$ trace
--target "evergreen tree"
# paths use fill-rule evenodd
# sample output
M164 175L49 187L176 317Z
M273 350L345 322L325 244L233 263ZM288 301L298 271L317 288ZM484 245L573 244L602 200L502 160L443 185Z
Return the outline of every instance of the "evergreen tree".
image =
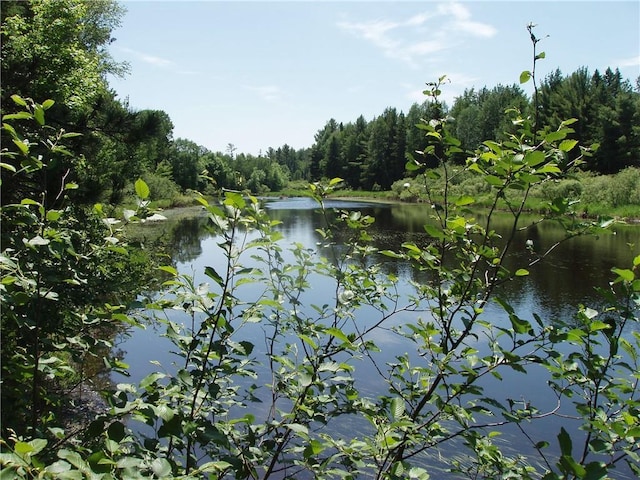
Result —
M421 152L426 148L427 144L426 138L423 131L415 127L424 121L428 121L427 115L428 111L428 102L423 102L422 104L414 103L410 108L406 116L406 144L407 154L416 155L416 152Z
M341 153L343 160L343 177L347 184L353 188L360 188L360 181L363 165L366 159L368 138L367 129L367 122L361 114L354 124L349 124L345 127Z
M628 81L623 80L619 70L612 71L609 67L602 76L597 70L591 76L586 68L582 68L565 78L558 70L546 78L539 90L539 122L548 126L550 130L556 129L562 119L575 118L579 120L571 126L575 131L571 136L585 146L598 144L599 147L588 161L586 168L601 173L615 173L626 167L640 165L640 138L638 126L640 115L640 94L635 92Z
M336 131L328 138L325 148L324 156L321 164L322 166L323 175L328 178L342 177L344 173L341 152L341 144L340 140L342 132Z

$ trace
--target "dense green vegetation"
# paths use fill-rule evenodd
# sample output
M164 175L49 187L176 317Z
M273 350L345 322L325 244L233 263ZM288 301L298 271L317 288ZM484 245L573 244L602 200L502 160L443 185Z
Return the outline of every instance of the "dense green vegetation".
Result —
M552 323L534 314L532 321L521 317L496 293L501 285L524 278L544 253L507 267L506 259L528 201L536 191L551 191L542 219L564 226L566 241L578 235L604 234L614 220L571 217L572 200L588 188L582 177L600 172L619 172L617 179L637 188L637 131L627 122L638 112L638 94L613 72L590 79L590 95L604 100L600 123L580 131L580 118L566 118L544 81L533 99L535 115L517 87L467 93L450 111L440 100L443 78L427 86L428 101L404 115L391 108L369 123L360 116L352 126L329 121L308 151L296 152L285 146L261 156L212 153L186 139L172 139L170 118L162 111L132 111L108 89L105 74L123 70L108 57L110 36L122 9L113 1L35 0L2 4L2 251L0 255L2 406L0 478L27 478L429 478L429 463L422 457L450 444L464 455L442 459L449 471L465 478L586 479L613 477L620 468L640 475L640 335L637 330L640 301L640 256L608 273L612 279L600 306L575 306L575 316ZM219 194L219 201L193 193L206 212L222 266L204 269L209 283L199 284L170 265L160 266L165 292L144 302L135 297L143 289L150 253L127 244L119 226L151 217L151 200L198 191ZM342 187L417 191L432 207L434 222L424 226L430 242L403 244L399 250L375 250L367 230L374 219L352 211L328 211L324 199ZM308 186L325 220L319 252L301 244L288 245L255 196L234 189L281 190L290 178L304 180L339 176ZM124 325L141 327L148 317L162 327L176 354L176 364L162 365L138 384L99 382L100 364L107 374L128 371L111 344L112 333ZM482 381L536 368L548 372L549 393L561 407L572 406L574 429L559 428L552 441L532 435L529 425L560 410L545 411L521 398L498 397ZM396 276L379 267L378 256L401 259L414 270L429 273L407 299L396 294ZM377 361L376 337L393 333L414 345L416 355L403 355L388 364ZM100 391L105 404L86 423L69 421L64 414L85 402L80 392L87 386ZM509 427L531 443L536 458L503 451L496 439ZM499 207L511 213L512 230L505 238L494 233L493 218ZM362 366L376 373L384 388L369 394L356 379ZM110 217L112 206L94 201L119 202L128 195L136 204L119 218ZM352 421L366 426L365 436L337 434L335 426ZM605 202L624 203L602 181L592 188ZM600 158L577 140L599 141L614 157ZM313 283L329 281L336 295L313 299ZM484 310L490 301L505 312L505 323L497 322ZM523 72L522 81L535 80L537 41L532 32L535 71ZM482 202L486 214L480 222L470 208ZM246 285L259 285L257 298L246 299ZM412 317L395 328L387 324L408 314ZM577 80L559 79L568 91ZM368 323L353 321L365 310ZM485 118L480 132L474 119Z

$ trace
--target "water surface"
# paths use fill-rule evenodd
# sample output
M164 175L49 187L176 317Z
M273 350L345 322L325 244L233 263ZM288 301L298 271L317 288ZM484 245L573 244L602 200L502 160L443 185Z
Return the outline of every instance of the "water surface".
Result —
M602 302L595 291L595 287L606 287L611 278L611 267L628 268L640 249L640 228L617 228L614 234L575 238L556 247L543 262L530 269L530 274L506 285L500 292L514 307L521 317L532 320L534 312L548 323L570 319L580 304L596 307ZM429 241L423 227L432 212L426 205L379 204L334 200L327 203L328 208L359 210L376 218L370 232L375 246L381 249L399 249L402 242L414 242L419 245ZM207 280L203 273L207 265L223 272L226 261L218 245L219 240L204 228L206 219L200 215L161 227L174 263L180 272L194 275L196 283ZM136 382L158 368L153 362L158 362L169 371L176 358L171 352L173 346L162 334L165 328L159 324L150 323L145 330L134 330L118 344L126 362L131 366L132 380ZM307 198L268 200L266 207L271 218L282 222L278 228L285 236L285 244L297 242L312 249L322 240L317 230L324 226L315 201ZM495 380L485 384L495 398L520 398L544 408L553 408L555 399L547 387L544 372L532 368L526 375L516 372L505 372L503 382ZM563 238L564 232L559 226L551 223L536 224L538 218L532 215L523 217L521 225L526 228L516 234L509 266L524 265ZM417 319L418 313L405 313L396 316L372 337L384 353L376 360L383 363L405 353L415 356L409 341L391 332L392 328ZM397 287L401 292L413 281L420 281L422 277L405 263L379 255L375 260L382 263L385 271L398 275ZM356 378L364 393L373 397L384 393L385 385L374 369L356 365ZM320 304L324 299L331 304L336 289L330 278L316 278L311 291L302 298ZM557 417L530 426L529 432L533 437L555 444L558 427ZM264 329L257 325L244 331L243 337L256 345L256 354L264 353ZM526 452L530 447L512 430L506 429L504 442L509 448ZM506 322L504 311L490 304L486 309L485 317L497 323ZM345 434L367 434L366 427L355 421L345 427ZM510 218L506 215L498 218L494 228L499 232L509 226ZM177 312L168 312L169 317L176 322L188 321ZM248 299L258 295L260 289L246 288L245 293ZM365 310L361 314L363 321L372 313ZM533 243L533 253L525 247L528 241Z

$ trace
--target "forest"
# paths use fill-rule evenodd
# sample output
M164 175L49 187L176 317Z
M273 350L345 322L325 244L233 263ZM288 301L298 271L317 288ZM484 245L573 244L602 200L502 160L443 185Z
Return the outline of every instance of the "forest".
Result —
M94 2L78 8L66 0L53 7L50 2L2 2L2 107L4 113L11 113L12 103L8 97L16 94L36 101L53 100L55 105L47 112L50 125L80 134L70 146L83 160L71 164L62 159L48 177L51 182L62 174L80 186L73 194L78 202L88 204L99 202L116 204L132 193L133 179L141 177L151 186L153 199L173 199L192 189L212 194L221 189L247 189L257 194L282 191L291 180L315 181L324 178L343 177L346 187L354 190L387 191L397 181L411 175L405 168L406 159L425 149L425 137L414 125L446 116L460 141L462 150L471 151L487 138L504 139L514 128L504 111L514 108L524 116L533 115L533 102L517 84L490 86L468 89L449 106L429 100L413 104L406 113L391 105L374 118L357 117L346 123L330 119L317 130L314 144L298 151L285 144L268 148L259 156L238 152L231 143L221 151L212 151L186 138L174 138L172 120L166 112L159 110L135 111L110 88L106 80L106 74L127 75L127 65L115 63L109 53L111 34L123 15L123 8L115 2ZM537 91L537 120L553 129L565 118L579 118L571 138L586 146L599 145L582 166L583 170L596 174L615 174L629 167L640 167L640 84L633 85L614 67L592 72L584 67L569 74L557 70L542 80ZM18 196L21 187L5 180L2 191L3 204ZM464 163L466 154L460 153L457 161Z
M592 305L560 305L567 317L542 318L537 312L520 312L501 293L509 285L519 294L531 270L556 248L579 237L604 236L630 226L608 215L578 215L574 210L576 191L597 197L604 184L581 185L585 179L613 178L624 187L616 202L628 205L640 192L640 81L634 86L616 70L557 72L536 83L537 37L531 24L533 70L521 73L520 82L533 81L536 94L529 99L518 85L469 89L449 107L440 100L444 77L426 84L425 101L404 112L390 106L377 117L340 123L331 118L318 130L313 145L299 151L283 145L256 156L241 153L230 143L224 152L213 152L185 138L174 138L172 121L165 111L132 109L108 86L107 75L127 75L127 65L113 61L108 49L125 10L115 0L28 0L1 3L2 149L1 156L0 349L0 478L85 479L143 478L218 479L396 479L462 478L575 479L636 478L640 473L640 332L640 259L635 242L628 243L630 263L604 269L609 282L596 290L599 300ZM213 261L200 272L182 273L173 257L130 229L148 227L162 199L170 206L195 203L204 222ZM346 189L403 195L419 190L426 205L401 205L421 208L420 236L407 236L396 246L375 247L370 228L376 219L350 207L328 207L327 200ZM258 195L283 191L292 182L305 183L321 224L314 231L316 246L287 241ZM147 359L152 371L135 382L118 343L119 336L155 329L173 359L166 364ZM544 406L509 392L533 371L544 377ZM538 191L549 192L545 207L527 226L528 200ZM411 347L387 361L379 356L390 337ZM538 232L551 222L562 234L540 249ZM413 275L401 295L398 272L384 266L391 260ZM513 450L504 434L519 436L528 451ZM530 425L547 421L550 426L541 438ZM361 382L363 372L374 377L375 389Z

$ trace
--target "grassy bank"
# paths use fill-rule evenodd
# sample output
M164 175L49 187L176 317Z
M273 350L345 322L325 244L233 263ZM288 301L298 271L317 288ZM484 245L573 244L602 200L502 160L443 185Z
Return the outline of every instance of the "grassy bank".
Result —
M614 175L597 175L587 172L579 172L567 179L547 183L542 186L537 186L532 189L526 203L526 211L542 213L548 212L553 201L558 198L569 198L571 203L571 211L580 216L591 217L605 216L636 221L640 220L640 169L628 168ZM372 201L427 202L426 188L427 184L435 201L441 201L444 189L444 181L428 179L426 184L424 178L405 178L394 183L390 191L368 191L345 189L336 191L332 196L347 199L351 198ZM468 172L457 172L453 182L449 185L451 195L456 196L468 195L474 197L476 206L490 206L493 200L492 187L481 178ZM290 197L310 195L306 182L291 182L286 190L271 193L270 195ZM502 202L499 208L507 209L506 203Z
M578 172L569 178L534 187L531 191L526 203L526 211L541 213L549 211L551 203L558 198L569 198L571 202L571 211L578 215L588 217L608 216L621 219L640 221L640 168L628 168L614 175L597 175L587 172ZM383 202L427 202L426 185L436 201L441 201L445 183L441 180L427 180L427 185L422 177L401 179L393 184L390 191L368 191L345 189L339 190L332 195L344 199L353 199ZM493 200L492 187L481 178L471 173L461 171L456 173L449 187L449 193L454 196L468 195L473 197L477 207L489 206ZM163 197L162 192L152 195L151 208L172 211L178 211L199 205L195 192L168 192L172 195ZM311 195L307 181L291 181L284 190L265 194L271 197L298 197ZM117 209L135 208L134 196L129 194ZM506 209L506 202L498 207Z
M526 210L533 212L544 212L549 211L553 202L560 198L568 198L571 205L570 210L576 214L587 217L608 216L624 219L640 219L640 168L628 168L614 175L597 175L587 172L578 172L568 178L535 186L531 191L526 203ZM455 173L449 188L449 194L455 196L467 195L473 197L477 206L489 206L493 200L491 185L478 176L469 172L462 171ZM444 181L428 179L428 185L422 178L407 178L394 183L391 191L393 197L402 201L415 202L427 200L426 185L436 201L441 198L444 190ZM502 202L501 208L506 208L506 203ZM514 197L518 196L520 192L514 192ZM505 196L509 200L509 191Z

